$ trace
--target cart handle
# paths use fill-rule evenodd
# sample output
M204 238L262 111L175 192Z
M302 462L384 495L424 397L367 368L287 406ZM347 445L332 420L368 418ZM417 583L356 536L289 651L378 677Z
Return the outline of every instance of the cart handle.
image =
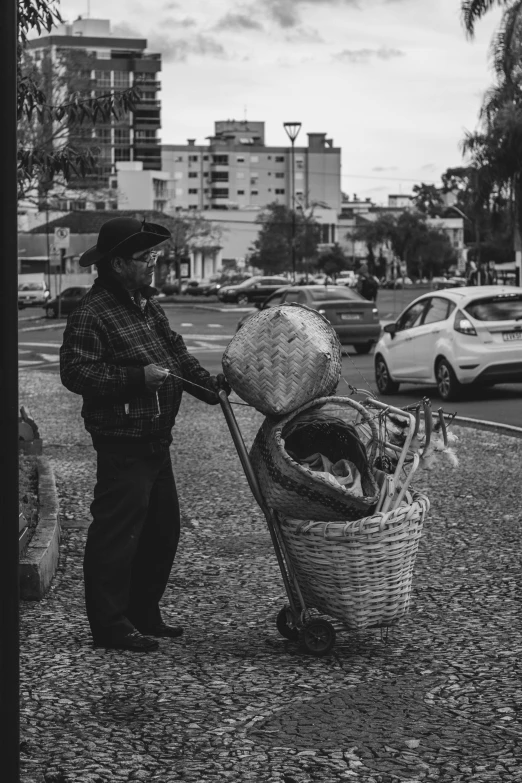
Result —
M224 390L219 390L218 395L222 410L228 425L230 432L247 479L249 486L256 501L265 515L270 514L261 492L257 478L253 470L245 444L234 414L227 395Z

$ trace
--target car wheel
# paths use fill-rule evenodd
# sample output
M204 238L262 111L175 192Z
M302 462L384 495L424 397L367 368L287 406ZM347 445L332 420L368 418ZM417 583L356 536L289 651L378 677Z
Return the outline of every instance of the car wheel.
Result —
M355 344L354 346L356 353L361 355L366 354L367 354L371 351L373 344L371 341L367 341L369 342L359 344Z
M249 301L248 296L244 294L240 294L237 299L237 303L242 306L248 305Z
M46 317L50 319L53 318L57 318L57 310L53 307L47 307L45 311L46 315Z
M436 369L436 380L439 396L445 401L451 401L459 399L462 390L462 386L457 379L454 371L450 364L444 359L440 359L437 364Z
M380 394L385 395L389 395L396 394L399 390L400 384L391 379L387 365L384 359L380 355L375 358L375 376L377 388Z

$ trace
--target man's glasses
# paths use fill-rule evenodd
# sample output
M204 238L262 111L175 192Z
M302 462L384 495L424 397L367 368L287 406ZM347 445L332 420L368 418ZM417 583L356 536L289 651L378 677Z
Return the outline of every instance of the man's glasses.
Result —
M159 256L159 251L148 251L138 256L132 256L132 260L147 263L148 266L152 266L156 263Z

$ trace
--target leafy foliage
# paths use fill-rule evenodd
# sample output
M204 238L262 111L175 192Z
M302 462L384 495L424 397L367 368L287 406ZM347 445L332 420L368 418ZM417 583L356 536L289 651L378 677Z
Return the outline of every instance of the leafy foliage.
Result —
M254 242L250 261L254 265L262 269L267 273L279 273L292 270L292 237L293 231L297 271L308 271L307 266L311 259L315 259L320 238L320 227L313 215L313 208L306 214L302 209L294 212L284 205L274 201L266 207L256 220L261 226L257 240Z
M34 30L40 34L51 31L52 27L62 21L57 7L57 0L18 0L18 84L17 107L21 142L18 154L19 191L22 197L36 180L40 183L50 183L58 174L68 180L74 175L82 178L96 170L98 149L94 146L89 147L70 142L90 134L77 132L84 126L94 127L98 124L119 120L134 107L139 97L139 88L135 87L118 93L109 93L93 97L87 89L74 89L74 80L79 68L70 69L62 63L61 72L66 75L59 76L45 68L36 69L26 53L28 34ZM52 99L56 92L58 96L57 102Z
M336 243L332 248L320 254L317 260L317 268L329 276L336 278L340 271L349 269L352 265L350 264L346 255L338 243Z

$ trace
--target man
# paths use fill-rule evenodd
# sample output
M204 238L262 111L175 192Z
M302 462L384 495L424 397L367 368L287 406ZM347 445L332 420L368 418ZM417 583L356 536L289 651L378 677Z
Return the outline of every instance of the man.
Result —
M359 278L356 290L366 299L370 301L376 301L377 297L378 287L376 280L370 275L368 266L366 262L363 262L359 268L358 272Z
M97 479L91 511L93 519L88 531L84 562L86 610L95 646L140 651L158 649L157 637L178 637L183 629L163 623L159 607L173 563L180 532L179 506L169 451L171 432L184 390L210 404L217 404L219 388L230 390L223 376L213 377L188 352L181 336L171 331L167 317L152 295L156 292L151 286L156 255L150 250L170 237L170 232L162 226L129 218L115 218L104 223L99 233L97 244L81 255L80 266L98 265L98 276L92 288L68 318L60 354L61 382L72 392L83 395L82 415L97 454Z

